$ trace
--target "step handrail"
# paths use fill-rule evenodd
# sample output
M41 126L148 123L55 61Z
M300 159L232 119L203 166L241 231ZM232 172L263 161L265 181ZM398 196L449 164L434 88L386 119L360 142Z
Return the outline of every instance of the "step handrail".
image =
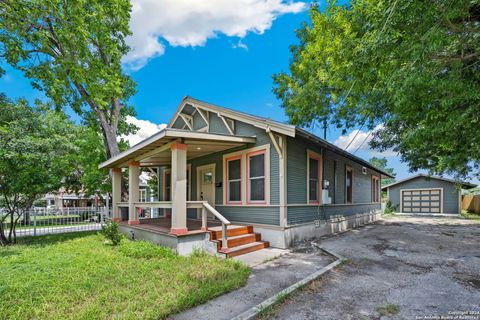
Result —
M207 202L203 202L203 206L211 213L223 223L221 224L230 224L230 221L228 220L223 216L214 208Z
M202 229L203 231L207 231L207 211L208 211L214 215L215 217L219 219L222 224L222 248L221 248L224 252L228 251L227 231L227 227L230 223L230 221L228 220L223 216L214 208L206 201L203 202L202 215Z

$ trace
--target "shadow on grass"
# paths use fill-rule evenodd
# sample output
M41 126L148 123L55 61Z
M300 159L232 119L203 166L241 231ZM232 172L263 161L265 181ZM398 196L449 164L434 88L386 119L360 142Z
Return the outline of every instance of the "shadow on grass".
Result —
M17 238L17 245L32 246L37 246L41 247L55 244L76 239L96 234L100 232L97 230L93 231L89 231L75 232L59 234L55 234L36 236L30 236Z

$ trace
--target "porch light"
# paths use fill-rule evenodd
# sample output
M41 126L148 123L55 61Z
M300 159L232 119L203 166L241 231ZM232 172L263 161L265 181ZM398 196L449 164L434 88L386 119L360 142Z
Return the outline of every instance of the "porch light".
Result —
M200 150L201 150L201 147L198 147L195 149Z

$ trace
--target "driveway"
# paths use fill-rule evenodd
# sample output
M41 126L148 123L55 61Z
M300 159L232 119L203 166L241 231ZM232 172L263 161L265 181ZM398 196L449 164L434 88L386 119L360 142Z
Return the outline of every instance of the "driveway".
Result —
M320 245L347 258L346 263L322 277L291 297L283 304L275 308L268 318L289 319L438 319L442 316L452 315L452 319L480 319L480 225L476 221L451 218L437 218L395 217L386 219L377 223L319 241ZM453 317L455 312L473 312L473 317Z

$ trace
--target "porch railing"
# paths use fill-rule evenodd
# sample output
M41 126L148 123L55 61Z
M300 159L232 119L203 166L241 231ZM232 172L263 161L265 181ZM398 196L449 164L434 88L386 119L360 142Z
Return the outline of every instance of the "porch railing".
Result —
M229 220L222 215L206 201L187 201L187 208L192 208L201 209L202 223L201 229L205 231L207 230L207 225L208 213L210 213L214 216L221 222L222 226L222 249L228 249L227 236L227 226L231 224ZM140 208L161 209L172 209L172 201L157 201L155 202L135 202L134 204L136 209ZM118 207L127 207L129 206L127 202L116 203Z

